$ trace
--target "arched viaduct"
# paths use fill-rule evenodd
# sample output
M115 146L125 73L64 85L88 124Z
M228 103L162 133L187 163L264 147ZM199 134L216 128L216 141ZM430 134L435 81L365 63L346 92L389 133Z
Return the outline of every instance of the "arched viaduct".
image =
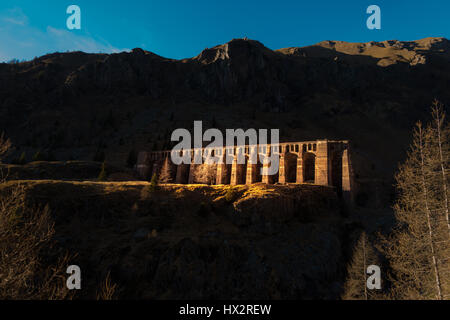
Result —
M209 155L223 158L227 155L233 159L232 164L221 163L215 164L187 164L174 165L170 159L171 151L139 152L136 170L142 178L148 179L155 174L159 175L164 165L169 167L165 175L168 182L182 184L202 183L213 184L228 184L233 185L258 183L259 182L271 184L276 183L284 184L289 183L310 183L327 186L334 186L339 194L351 197L352 185L352 168L349 157L349 141L344 141L316 140L317 141L294 142L280 143L276 145L257 145L233 146L218 148L204 148L184 150L190 154L191 158ZM261 163L262 156L276 154L279 158L279 171L273 175L262 175L260 170L263 165ZM257 153L258 160L257 164L253 164L248 160L252 153ZM237 160L238 155L245 155L245 163L239 164Z

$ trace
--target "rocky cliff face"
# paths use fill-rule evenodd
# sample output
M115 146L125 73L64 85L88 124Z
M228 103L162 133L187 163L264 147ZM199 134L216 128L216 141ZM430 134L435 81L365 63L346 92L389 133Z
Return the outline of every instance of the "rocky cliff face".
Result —
M325 41L309 47L272 50L257 41L238 39L203 51L196 57L180 60L167 59L140 49L127 53L112 54L56 53L18 64L0 64L0 126L13 141L16 147L15 158L24 151L29 159L38 150L51 152L57 160L91 160L97 152L104 152L108 162L123 165L130 150L166 149L170 147L170 132L176 128L192 128L193 120L204 120L204 127L233 128L279 128L282 141L306 140L322 138L351 140L356 159L361 159L355 166L358 177L388 179L404 156L414 122L427 117L429 104L435 97L448 104L450 98L450 43L445 38L428 38L410 42L392 41L361 43L348 43L340 41Z
M346 224L339 210L339 201L331 188L310 185L296 186L270 186L260 185L233 187L221 186L162 186L155 192L145 191L146 182L109 183L42 181L20 182L25 186L29 205L48 204L55 222L57 248L75 255L70 263L79 265L83 273L83 288L78 298L94 298L100 284L109 271L113 282L119 286L119 297L126 299L297 299L335 299L339 297L348 255L349 237L353 228ZM16 182L10 182L0 187L1 192Z

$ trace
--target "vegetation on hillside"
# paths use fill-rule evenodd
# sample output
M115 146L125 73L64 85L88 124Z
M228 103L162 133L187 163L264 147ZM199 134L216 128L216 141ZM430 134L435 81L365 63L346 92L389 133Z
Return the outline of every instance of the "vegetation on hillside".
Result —
M433 121L425 128L419 121L414 131L414 139L406 162L400 166L396 179L399 196L394 208L397 220L397 224L391 236L385 244L387 257L390 263L391 271L390 278L393 287L391 293L394 298L401 299L450 299L450 231L448 201L448 190L449 178L448 171L450 159L449 149L450 143L449 126L445 119L442 104L435 102L432 108Z
M392 232L387 238L382 236L378 238L379 246L388 262L383 274L389 288L384 288L382 296L378 294L374 297L392 299L450 299L450 234L449 211L449 177L448 173L450 161L450 126L446 120L443 105L435 100L431 109L432 121L425 127L418 121L413 133L413 140L405 162L401 164L395 178L398 196L394 206L396 222ZM364 233L355 248L352 262L349 266L343 299L369 299L371 294L362 283L366 275L363 271L369 257L375 257Z
M25 191L23 186L19 184L9 189L5 190L0 194L0 300L5 299L63 299L71 297L65 285L65 268L68 264L68 255L53 251L53 238L55 231L48 207L30 209L26 207ZM0 135L0 160L9 150L11 142ZM5 183L5 177L1 176L0 184Z
M431 109L431 122L425 126L419 121L414 130L412 143L406 159L400 166L395 177L397 192L397 198L394 205L395 223L391 233L385 236L362 231L357 240L354 232L352 236L355 244L349 259L338 260L340 267L348 260L346 278L341 289L335 296L344 299L450 299L450 230L449 203L450 125L446 119L443 105L435 100ZM107 204L99 205L97 211L88 215L92 219L100 217L97 225L109 225L103 221L119 216L121 223L131 216L134 221L125 232L131 232L132 241L143 241L141 233L148 234L152 230L149 244L161 246L158 250L164 251L163 242L156 242L168 234L177 222L181 227L186 238L186 225L197 225L193 232L207 238L222 237L216 248L224 248L225 241L232 241L219 228L202 232L210 227L207 221L225 221L229 232L242 236L242 229L272 234L274 238L293 223L300 229L303 222L318 218L316 214L303 220L297 220L296 214L305 210L304 204L316 210L325 201L315 199L313 205L309 202L308 193L319 197L321 193L312 190L321 186L309 186L303 190L300 186L281 186L257 184L250 186L215 186L211 187L195 185L157 185L174 181L174 171L167 160L158 174L154 174L149 184L143 182L144 188L131 185L117 185L119 189L128 192L142 190L147 196L131 201L128 194L122 194L112 212ZM0 189L0 299L66 299L75 297L65 286L65 269L70 263L70 256L61 248L56 246L54 220L50 206L29 204L27 197L27 185L23 182L6 184L8 172L0 172L0 185L8 186ZM109 272L104 279L106 270L100 270L104 280L94 295L97 299L117 299L120 293ZM371 264L381 267L382 290L367 289L368 274L367 269ZM195 177L196 182L212 183L216 173L206 164L202 166ZM0 161L11 148L11 142L2 134L0 138ZM112 200L115 186L96 182L108 196L108 205ZM107 175L104 161L98 179L105 182ZM143 221L148 223L148 230L134 230ZM227 263L229 257L223 254L221 264ZM189 240L186 245L188 249L197 245ZM291 256L302 267L300 256ZM256 262L249 270L257 269L261 265ZM163 272L173 264L168 263L159 272ZM281 245L290 240L286 238L279 239ZM245 257L246 248L241 248L239 252ZM176 238L176 233L172 233L166 240ZM92 210L92 205L84 204L87 210ZM129 216L130 207L137 213ZM89 189L89 185L85 182L82 189ZM289 213L280 218L282 210ZM173 259L182 251L177 249ZM292 273L292 280L300 274ZM199 270L193 268L193 275ZM208 240L209 245L216 240ZM117 263L111 255L112 263ZM273 223L280 219L279 225ZM273 278L275 284L279 278ZM269 260L273 253L267 255Z
M360 237L354 248L351 261L347 268L347 279L344 286L344 291L342 299L347 300L370 300L377 299L381 295L379 291L375 289L369 290L367 287L367 282L368 278L367 269L370 265L375 265L380 266L380 260L378 254L369 240L366 233L362 232Z

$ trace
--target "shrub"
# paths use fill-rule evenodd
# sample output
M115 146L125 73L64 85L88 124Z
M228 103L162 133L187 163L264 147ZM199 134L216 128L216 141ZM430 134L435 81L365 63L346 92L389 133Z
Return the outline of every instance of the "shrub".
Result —
M232 203L235 199L236 197L236 193L233 188L229 188L226 193L225 195L225 199L228 203Z
M157 190L158 182L158 178L156 174L154 174L151 179L150 183L147 188L147 191L151 192L155 192Z
M117 284L113 283L111 279L110 272L108 272L108 273L100 288L100 289L97 293L97 300L115 300L117 297Z
M49 207L39 208L30 208L26 206L26 199L25 188L19 183L8 188L4 187L5 180L0 177L0 183L3 187L0 191L0 300L51 299L60 299L71 298L74 294L69 292L65 285L66 274L65 269L69 263L70 258L68 254L61 256L54 249L54 224L51 217ZM11 146L10 142L0 135L0 160Z
M19 185L2 191L0 198L0 300L9 299L63 299L71 297L63 281L66 277L64 268L69 264L67 255L58 258L53 250L54 225L51 219L49 208L37 209L30 209L25 206L25 192L23 187ZM46 261L54 261L54 265L45 265Z

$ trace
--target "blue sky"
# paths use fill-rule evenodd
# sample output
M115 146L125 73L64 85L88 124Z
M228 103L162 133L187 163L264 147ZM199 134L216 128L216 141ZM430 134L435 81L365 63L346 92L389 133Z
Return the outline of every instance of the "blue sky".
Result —
M272 0L230 0L226 1L210 0L109 0L75 0L71 1L57 0L0 0L0 61L7 61L13 58L28 59L55 51L118 52L140 47L166 57L178 59L195 56L205 48L224 43L234 38L246 37L260 41L272 49L294 46L305 46L325 40L337 40L361 42L396 39L401 40L413 40L431 36L442 36L450 39L450 0L372 0L347 0L343 1L331 0L302 1ZM81 30L68 30L66 26L66 8L73 3L81 8ZM366 8L374 3L381 8L381 30L369 30L366 26Z

